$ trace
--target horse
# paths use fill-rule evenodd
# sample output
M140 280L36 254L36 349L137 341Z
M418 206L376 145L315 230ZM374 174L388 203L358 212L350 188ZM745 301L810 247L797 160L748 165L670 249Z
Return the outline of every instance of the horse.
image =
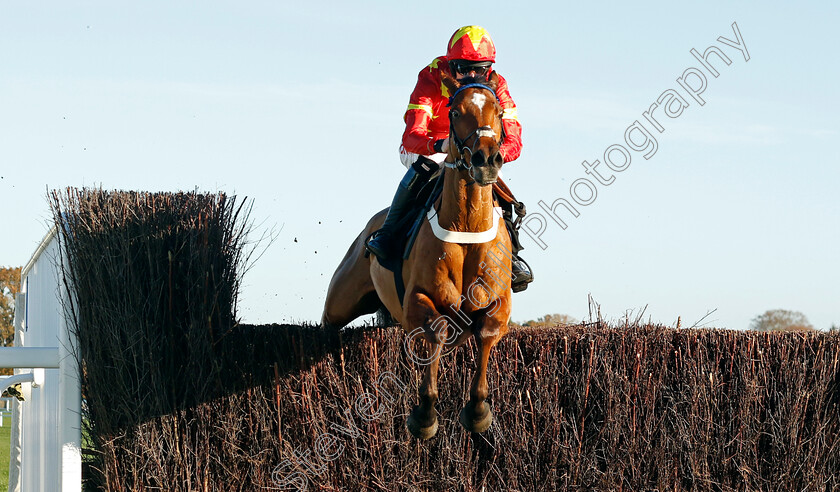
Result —
M441 194L421 226L410 254L403 262L402 275L405 293L402 299L398 297L394 273L382 266L375 255L365 255L365 239L380 227L387 213L386 209L373 216L350 247L331 280L326 297L322 319L322 326L342 327L362 315L373 313L384 306L410 337L419 338L430 356L419 361L425 366L418 402L409 415L406 426L417 439L431 439L439 429L435 405L438 399L437 376L441 354L451 352L473 337L478 349L477 367L470 384L470 398L459 414L460 424L469 432L480 433L488 429L493 420L488 398L487 368L491 350L508 331L511 307L511 240L492 192L504 161L499 149L503 138L502 108L495 94L499 79L494 72L486 81L459 81L444 74L442 82L451 95L449 151L443 169Z

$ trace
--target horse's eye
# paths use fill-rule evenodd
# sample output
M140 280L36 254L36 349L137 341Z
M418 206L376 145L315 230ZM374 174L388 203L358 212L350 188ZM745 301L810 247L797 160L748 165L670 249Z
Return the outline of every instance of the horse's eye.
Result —
M450 117L454 119L459 117L460 115L460 113L456 110L452 109L450 113Z

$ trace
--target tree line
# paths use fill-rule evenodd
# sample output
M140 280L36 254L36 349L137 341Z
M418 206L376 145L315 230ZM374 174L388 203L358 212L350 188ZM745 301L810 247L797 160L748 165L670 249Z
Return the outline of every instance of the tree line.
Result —
M767 310L750 321L749 330L771 332L804 332L815 331L814 327L803 313L796 311L780 309ZM547 314L534 320L529 320L518 324L522 326L532 327L566 325L576 324L580 322L570 315L556 313L554 314ZM828 331L833 332L840 332L840 325L832 324Z
M15 329L14 328L14 316L15 298L16 294L20 292L21 267L0 267L0 346L12 346L14 342ZM14 371L11 369L0 369L0 375L11 375Z

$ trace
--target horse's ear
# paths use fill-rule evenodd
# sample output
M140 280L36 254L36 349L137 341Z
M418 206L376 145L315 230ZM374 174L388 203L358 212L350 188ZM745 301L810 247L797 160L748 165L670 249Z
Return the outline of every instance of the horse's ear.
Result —
M488 78L487 83L486 85L492 89L495 93L497 91L499 83L499 78L498 74L494 71L493 70Z
M461 85L457 80L445 72L441 72L441 80L443 84L448 90L450 94L455 94Z

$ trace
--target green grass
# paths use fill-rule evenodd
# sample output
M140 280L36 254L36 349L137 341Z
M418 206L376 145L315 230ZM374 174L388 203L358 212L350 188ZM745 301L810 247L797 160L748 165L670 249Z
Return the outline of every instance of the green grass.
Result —
M0 428L0 491L8 490L9 458L10 460L10 444L11 418L4 418L3 421L4 426Z

